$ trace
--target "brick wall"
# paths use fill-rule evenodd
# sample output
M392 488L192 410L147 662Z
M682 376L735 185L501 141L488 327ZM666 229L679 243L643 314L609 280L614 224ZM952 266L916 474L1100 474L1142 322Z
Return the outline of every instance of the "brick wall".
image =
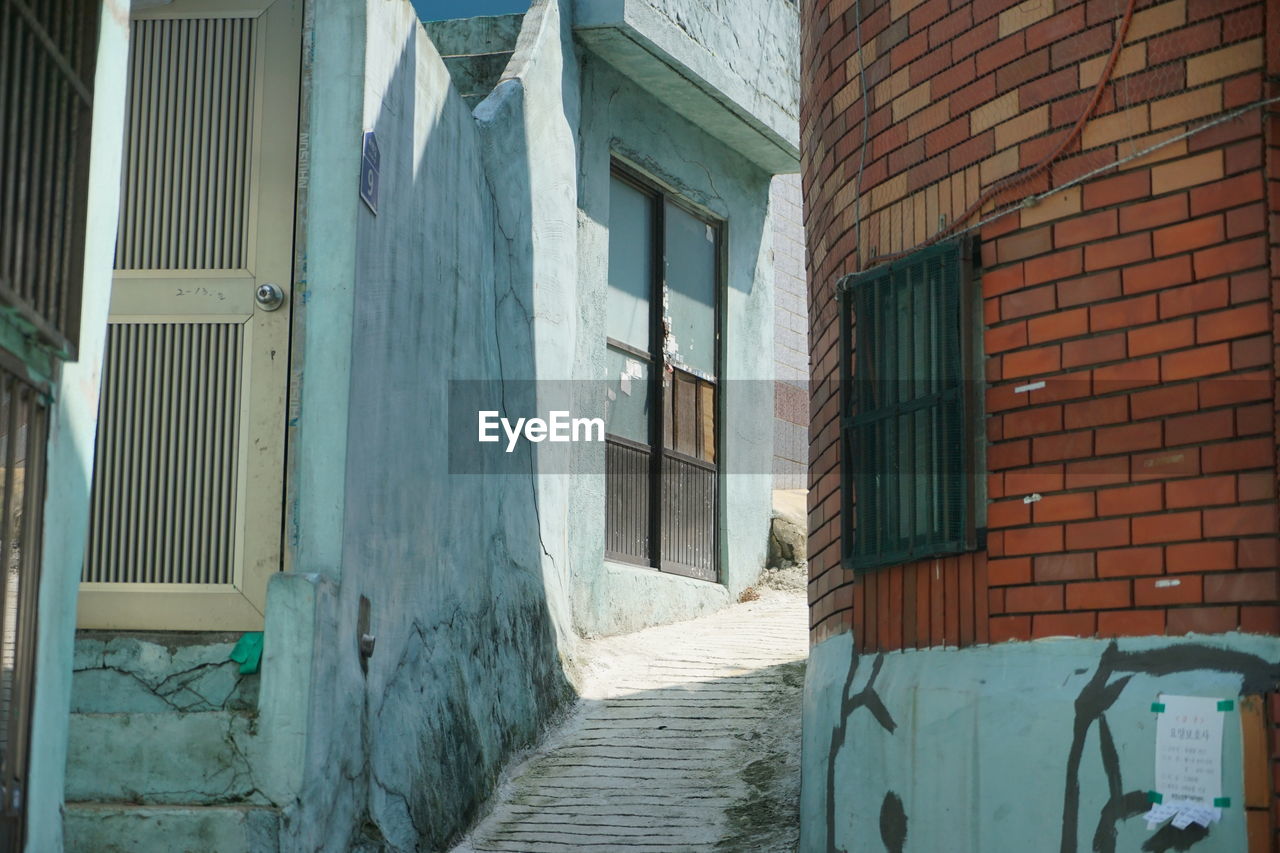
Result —
M802 489L807 487L808 449L808 380L807 301L801 191L799 175L779 175L771 183L770 204L774 216L773 249L775 276L774 348L775 358L774 489Z
M1280 72L1280 4L1272 0L1138 0L1115 66L1080 134L1068 136L1094 95L1125 13L1124 0L810 0L803 5L801 119L811 320L810 553L813 640L852 629L861 649L970 643L1052 635L1102 636L1229 631L1280 632L1276 483L1275 296L1280 280L1280 122L1257 102L1280 91L1265 75ZM834 285L839 277L949 232L960 225L980 237L988 445L989 534L987 551L853 575L839 565L840 512L837 363ZM1016 394L1015 387L1044 380L1043 390ZM1066 139L1072 140L1045 169L1036 169Z

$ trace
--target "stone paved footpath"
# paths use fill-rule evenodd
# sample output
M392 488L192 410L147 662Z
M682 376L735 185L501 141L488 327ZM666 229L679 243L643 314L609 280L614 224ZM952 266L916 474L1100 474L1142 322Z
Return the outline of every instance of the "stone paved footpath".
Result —
M513 851L536 853L559 851L614 851L634 853L716 850L770 853L797 849L801 696L807 643L807 614L802 594L764 591L762 598L699 619L588 643L582 700L573 713L512 771L500 789L490 813L454 852Z

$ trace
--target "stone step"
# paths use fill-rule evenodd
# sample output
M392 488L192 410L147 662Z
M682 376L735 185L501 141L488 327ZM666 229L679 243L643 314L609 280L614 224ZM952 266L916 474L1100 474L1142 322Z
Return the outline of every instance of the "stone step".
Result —
M513 52L506 52L451 56L443 58L457 91L466 98L470 96L486 96L496 86Z
M441 56L449 56L482 53L509 52L514 49L523 20L524 14L505 15L476 17L424 22L427 33Z
M229 656L241 634L201 634L183 635L159 634L140 636L120 632L80 631L76 637L71 709L73 713L236 711L251 711L257 704L260 674L243 674Z
M71 714L69 732L66 798L68 802L134 803L172 805L267 804L255 785L251 763L254 719L246 713L214 711L190 713L163 712L151 713Z
M64 815L65 853L278 853L279 814L272 808L248 806L133 806L104 803L67 803Z

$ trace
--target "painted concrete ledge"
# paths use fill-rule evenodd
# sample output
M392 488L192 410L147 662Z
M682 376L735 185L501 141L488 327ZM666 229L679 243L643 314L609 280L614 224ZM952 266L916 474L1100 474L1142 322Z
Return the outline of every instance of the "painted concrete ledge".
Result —
M677 9L662 0L577 0L574 11L574 31L584 45L678 113L772 174L798 171L798 65L790 52L798 42L798 17L795 6L786 0L757 0L730 4L682 2ZM766 75L766 70L796 66L792 73ZM783 56L783 62L761 61L772 56Z
M575 614L575 621L580 632L587 637L609 636L637 631L652 626L688 620L714 612L732 603L728 589L722 585L606 560L600 573L594 577L589 587L574 590L581 600Z
M1163 827L1151 832L1138 816L1147 809L1146 792L1154 786L1155 719L1150 707L1159 693L1230 697L1273 690L1280 681L1280 639L1242 634L1105 640L1053 639L972 648L912 651L856 656L850 635L844 633L812 648L805 689L801 851L848 851L882 845L891 852L987 853L993 850L1084 852L1194 850L1198 853L1238 853L1246 848L1239 713L1232 714L1224 729L1223 786L1233 805L1210 830Z

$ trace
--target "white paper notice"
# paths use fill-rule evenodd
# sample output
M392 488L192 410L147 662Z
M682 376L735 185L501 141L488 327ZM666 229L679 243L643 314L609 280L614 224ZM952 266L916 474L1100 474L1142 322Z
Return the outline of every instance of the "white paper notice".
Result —
M1221 819L1222 809L1217 807L1205 807L1194 803L1167 800L1159 804L1153 804L1148 812L1143 815L1148 830L1154 830L1166 821L1173 817L1173 826L1180 829L1185 828L1192 823L1196 823L1206 828Z
M1168 802L1188 803L1212 809L1215 799L1221 797L1223 712L1218 709L1219 699L1170 695L1161 695L1159 700L1165 707L1158 715L1156 736L1155 789Z

